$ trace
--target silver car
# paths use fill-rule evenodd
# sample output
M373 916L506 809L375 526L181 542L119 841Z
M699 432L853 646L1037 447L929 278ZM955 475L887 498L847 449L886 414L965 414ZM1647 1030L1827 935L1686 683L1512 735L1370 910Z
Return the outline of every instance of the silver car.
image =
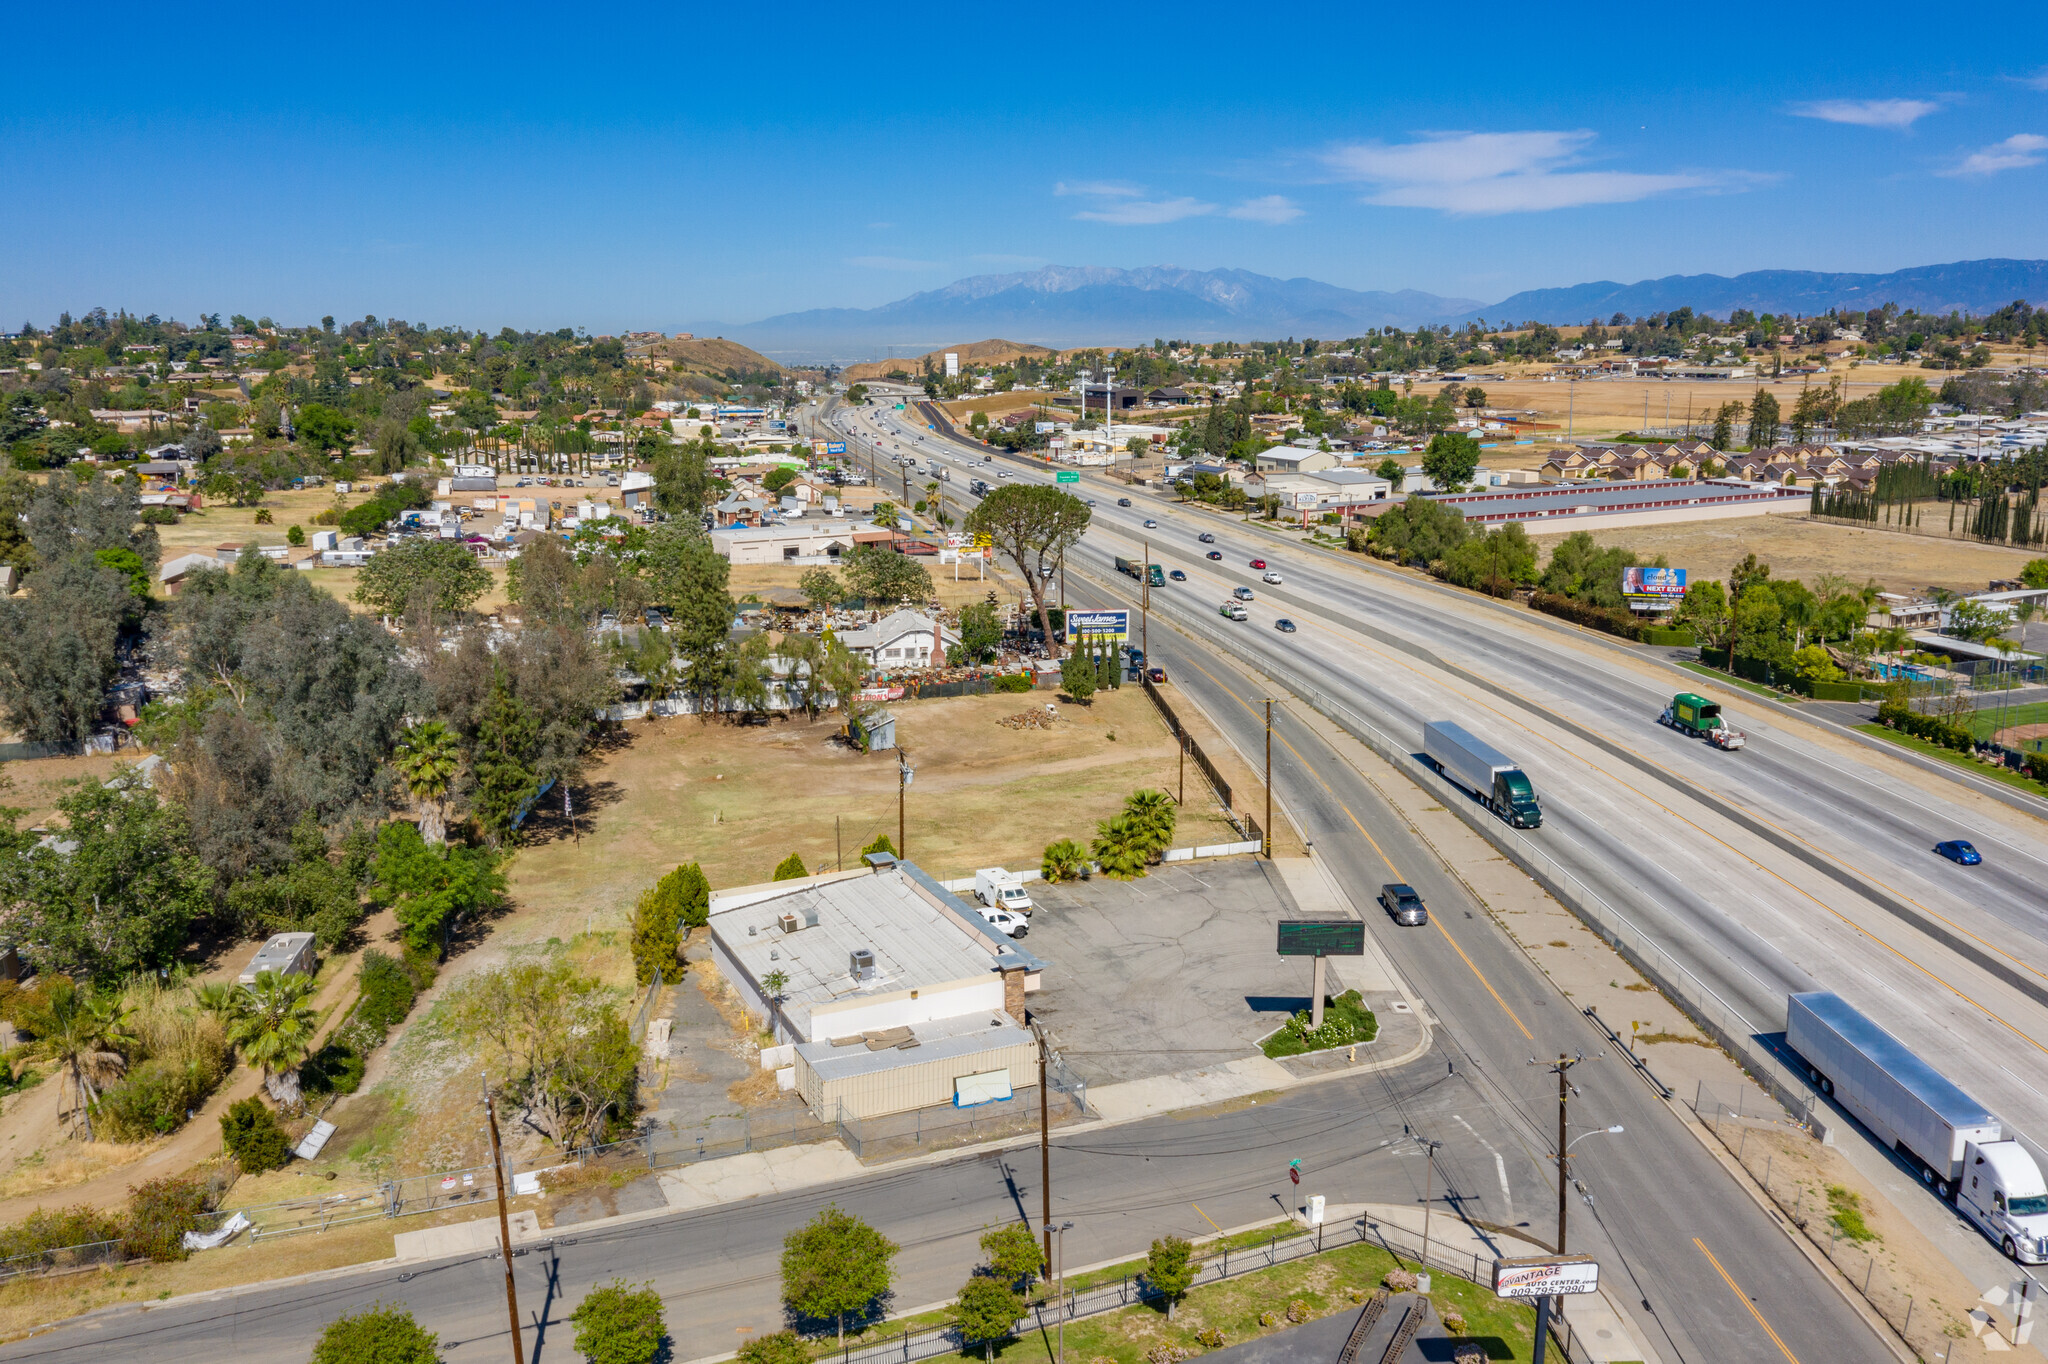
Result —
M1379 898L1381 905L1393 918L1396 923L1405 926L1422 926L1428 922L1428 912L1419 894L1411 887L1402 883L1389 883L1383 885Z

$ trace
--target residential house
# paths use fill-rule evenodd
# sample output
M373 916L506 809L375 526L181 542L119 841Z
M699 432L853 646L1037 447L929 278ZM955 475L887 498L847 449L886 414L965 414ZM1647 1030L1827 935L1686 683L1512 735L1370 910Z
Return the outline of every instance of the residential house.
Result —
M873 624L836 634L838 641L873 667L881 669L909 669L936 666L944 663L946 646L958 642L958 635L934 618L918 611L906 608L895 611Z

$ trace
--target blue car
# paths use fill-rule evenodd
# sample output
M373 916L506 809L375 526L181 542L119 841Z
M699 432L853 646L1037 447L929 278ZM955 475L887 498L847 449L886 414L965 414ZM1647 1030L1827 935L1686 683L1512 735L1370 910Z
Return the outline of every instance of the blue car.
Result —
M1934 850L1943 857L1962 865L1977 865L1981 863L1982 857L1969 841L1961 840L1951 840L1938 843Z

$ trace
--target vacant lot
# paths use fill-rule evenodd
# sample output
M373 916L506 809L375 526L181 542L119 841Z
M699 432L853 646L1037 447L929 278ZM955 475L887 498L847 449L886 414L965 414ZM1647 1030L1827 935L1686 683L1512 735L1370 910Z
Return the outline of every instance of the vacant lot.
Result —
M1601 545L1626 545L1645 559L1663 553L1673 567L1687 568L1693 577L1725 579L1730 567L1751 552L1771 565L1774 576L1809 581L1823 574L1838 574L1858 584L1870 579L1890 591L1917 592L1931 585L1958 591L1983 591L1990 580L2015 577L2032 554L1984 545L1813 521L1803 515L1777 514L1751 517L1591 531ZM1532 535L1546 558L1562 534Z
M700 861L714 888L766 881L782 858L795 851L812 870L854 861L860 848L881 832L897 838L897 754L860 754L842 743L836 717L746 727L684 717L631 724L623 741L600 755L576 797L585 810L578 844L555 813L541 843L521 850L508 871L518 916L499 929L532 941L625 923L640 892L679 862ZM1046 843L1064 836L1086 841L1134 789L1176 786L1176 753L1171 737L1140 689L1127 687L1082 706L1059 703L1051 691L894 703L899 735L915 772L906 800L907 855L938 877L955 877L987 865L1036 866ZM1209 843L1234 837L1195 778L1176 843ZM1001 718L1054 702L1062 718L1051 731L1008 729Z

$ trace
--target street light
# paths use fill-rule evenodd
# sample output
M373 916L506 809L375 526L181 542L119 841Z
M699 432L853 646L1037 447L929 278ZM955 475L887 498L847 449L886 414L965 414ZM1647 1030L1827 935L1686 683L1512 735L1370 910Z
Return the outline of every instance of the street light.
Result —
M1048 1235L1057 1235L1055 1266L1056 1290L1055 1303L1058 1339L1056 1364L1064 1364L1064 1329L1065 1311L1063 1269L1063 1236L1065 1231L1073 1228L1075 1224L1070 1220L1057 1225L1047 1223L1044 1230Z

